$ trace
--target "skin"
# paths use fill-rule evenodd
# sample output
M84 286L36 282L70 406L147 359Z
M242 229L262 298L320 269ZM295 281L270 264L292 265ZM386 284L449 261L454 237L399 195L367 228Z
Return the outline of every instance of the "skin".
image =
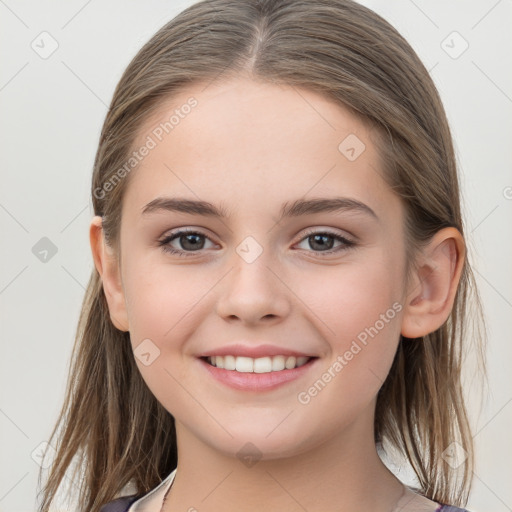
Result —
M179 457L177 475L163 510L240 511L272 510L316 512L366 510L390 512L400 498L404 487L379 459L373 440L373 424L376 395L390 369L400 333L412 339L434 331L446 321L452 306L464 259L464 242L458 230L449 227L438 232L418 257L419 269L405 287L404 205L381 178L380 160L366 126L343 107L316 93L237 77L221 83L192 86L162 104L158 112L141 127L135 147L139 147L154 128L192 95L199 104L133 169L123 202L120 243L121 266L116 252L104 242L99 216L91 221L90 238L95 265L101 275L113 323L120 330L129 331L134 351L143 340L150 339L161 352L148 367L135 358L143 379L159 401L175 417ZM267 342L317 355L321 361L303 377L271 391L257 393L230 389L201 371L198 354L240 340L256 345ZM297 395L307 389L350 347L359 334L378 320L396 302L402 308L307 405L298 402ZM368 205L379 218L358 212L322 212L276 222L283 202L335 196L351 197ZM141 215L145 205L160 195L205 200L232 213L226 220L170 211ZM182 236L169 244L188 253L186 258L164 252L157 242L178 228L194 228L205 234L203 249L194 251ZM326 229L358 243L326 257L308 236L308 228L320 233ZM367 147L357 159L351 162L337 148L348 134L355 134ZM253 236L264 252L249 264L235 250L247 236ZM236 455L248 441L257 447L262 458L249 468ZM435 510L436 504L424 498L401 510ZM328 238L334 250L344 244Z

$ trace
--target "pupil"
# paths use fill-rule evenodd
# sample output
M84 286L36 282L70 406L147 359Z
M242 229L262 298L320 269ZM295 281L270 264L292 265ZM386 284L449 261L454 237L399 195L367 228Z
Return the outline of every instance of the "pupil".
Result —
M194 234L188 234L181 237L182 247L191 249L201 249L204 244L203 240L203 244L197 243L196 243L200 237L200 235ZM195 242L190 243L192 244L188 247L187 247L187 243L189 243L191 238L195 240ZM182 242L185 241L185 243Z
M333 244L333 240L331 236L329 235L316 234L309 238L313 238L313 244L310 243L311 247L315 249L314 245L318 243L320 245L319 246L315 248L318 248L321 250L327 250L331 249ZM326 238L331 240L331 243L327 244L318 241L323 239L325 241Z

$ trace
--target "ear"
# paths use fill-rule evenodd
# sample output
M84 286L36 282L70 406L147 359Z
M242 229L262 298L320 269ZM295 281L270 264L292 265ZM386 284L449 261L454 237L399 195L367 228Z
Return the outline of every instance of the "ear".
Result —
M408 338L417 338L433 332L443 325L451 312L464 262L465 256L465 245L463 237L456 228L451 227L442 229L435 234L427 246L423 248L417 262L418 266L410 282L403 314L401 334Z
M90 243L95 266L101 277L105 294L109 309L111 321L118 330L125 331L129 331L128 317L126 307L126 303L122 283L120 269L116 255L112 247L107 244L104 238L104 233L102 227L102 217L96 215L92 220L90 226Z

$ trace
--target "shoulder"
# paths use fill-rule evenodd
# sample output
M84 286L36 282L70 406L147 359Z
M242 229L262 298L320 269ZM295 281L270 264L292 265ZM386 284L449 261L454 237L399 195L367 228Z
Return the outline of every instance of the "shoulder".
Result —
M134 495L132 496L120 497L104 505L100 508L100 512L127 512L130 506L137 500L142 496L139 495Z

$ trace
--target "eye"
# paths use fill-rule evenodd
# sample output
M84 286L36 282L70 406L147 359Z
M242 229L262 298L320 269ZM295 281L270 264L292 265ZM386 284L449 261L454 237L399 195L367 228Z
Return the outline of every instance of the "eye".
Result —
M169 235L157 243L166 252L178 255L179 256L188 256L187 253L196 252L202 250L205 244L203 239L209 240L209 238L204 234L198 231L192 230L180 230ZM173 247L170 243L176 241L183 249Z
M322 230L324 231L316 231L312 230L307 233L300 243L306 242L314 251L313 252L321 254L321 256L334 254L348 249L356 245L355 241L350 240L345 237L333 232ZM334 249L332 249L335 241L340 242L341 245Z
M157 243L165 252L181 256L188 256L192 255L191 253L198 252L205 248L205 240L209 241L213 244L207 235L199 231L186 229L173 232ZM346 250L356 245L354 241L350 240L345 237L333 232L322 230L312 231L306 233L300 243L307 242L309 246L314 252L323 255L329 255ZM334 242L339 242L341 245L333 249ZM181 248L174 247L171 242L176 242Z

